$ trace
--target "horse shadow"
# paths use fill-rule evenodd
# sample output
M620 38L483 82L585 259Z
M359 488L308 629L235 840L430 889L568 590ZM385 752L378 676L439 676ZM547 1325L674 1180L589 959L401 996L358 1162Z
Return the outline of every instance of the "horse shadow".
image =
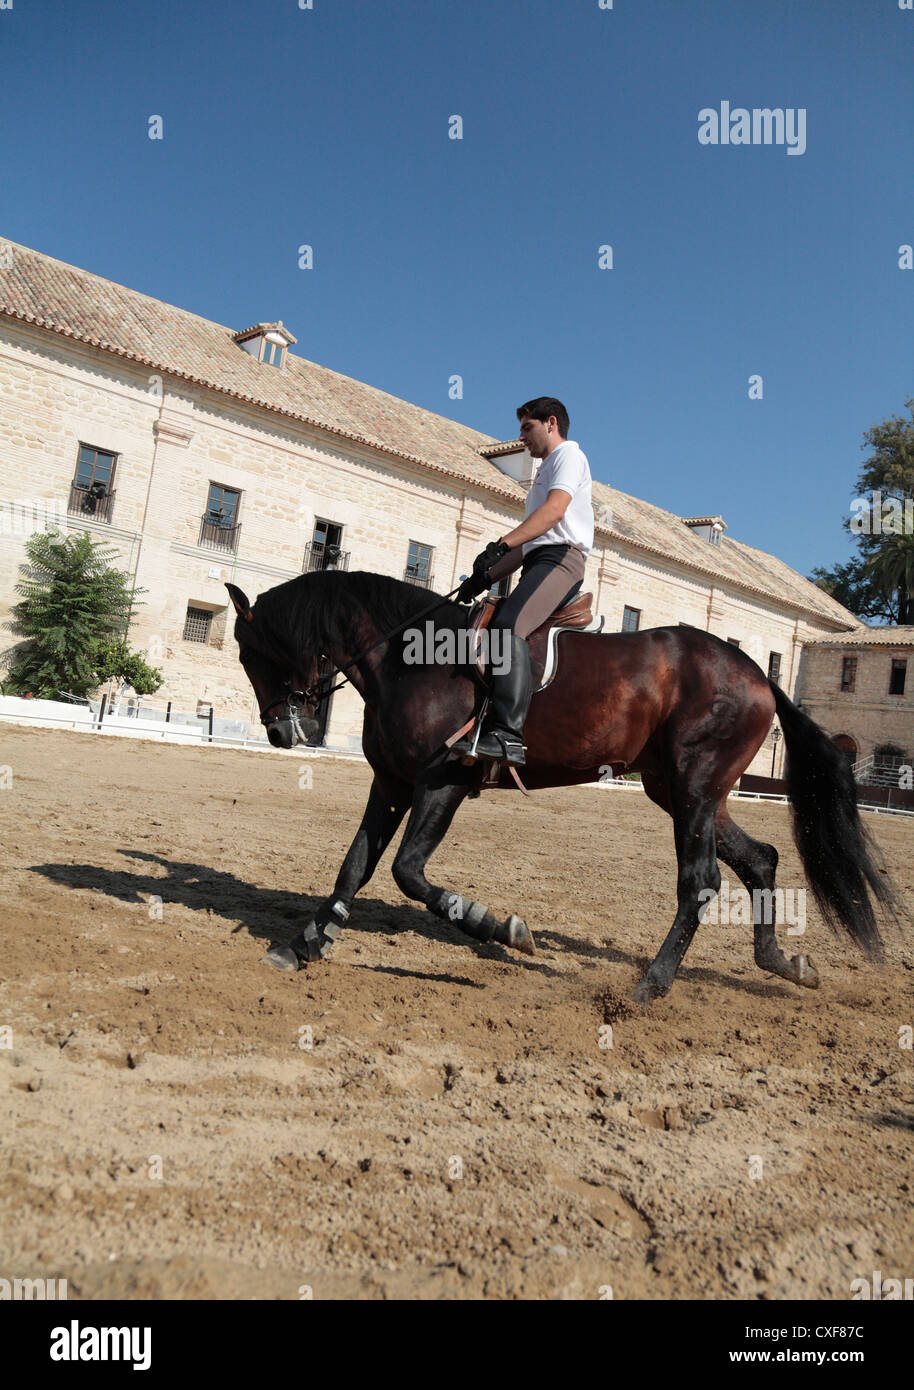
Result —
M192 911L218 915L236 923L231 934L245 933L268 944L288 945L327 897L260 886L214 866L174 860L147 851L119 848L119 855L166 869L165 875L113 869L87 863L31 865L29 871L69 888L90 891L135 906L148 906L151 899L160 899L163 906L176 902ZM383 899L359 896L354 902L351 929L365 936L389 936L409 929L430 942L465 945L482 959L500 961L551 976L561 975L544 961L520 955L497 942L481 943L463 935L456 924L451 928L424 908L386 903ZM476 984L468 979L414 972L397 967L397 973L464 984Z
M127 858L166 869L166 875L103 868L93 864L47 864L30 866L30 871L70 888L88 890L133 905L147 905L153 897L237 922L231 934L247 932L249 936L268 944L288 945L327 897L289 890L263 887L210 865L172 860L144 850L119 848L118 852ZM354 903L351 930L366 936L390 936L409 929L429 942L465 945L477 958L511 964L554 979L566 978L566 972L558 971L541 958L524 956L496 942L477 942L449 926L423 908L391 904L379 898L359 896ZM537 929L534 923L532 927L538 946L598 964L621 964L642 975L651 958L622 948L607 940L598 945L550 928ZM766 996L776 993L790 997L793 991L775 977L743 979L709 967L684 967L679 978L722 986L739 993ZM391 967L394 973L464 985L477 984L466 978Z
M562 952L569 951L582 958L603 964L609 963L625 965L643 974L652 960L651 956L623 949L606 939L599 945L568 936L556 930L547 928L535 933L536 943ZM759 972L757 976L743 978L706 966L682 966L677 973L677 981L701 982L724 987L738 993L746 993L762 998L777 996L796 999L797 989L772 974Z

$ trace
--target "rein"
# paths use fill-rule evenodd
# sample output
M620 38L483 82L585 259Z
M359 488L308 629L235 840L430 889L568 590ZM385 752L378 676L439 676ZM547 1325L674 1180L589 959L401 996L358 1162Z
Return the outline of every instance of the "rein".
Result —
M267 727L281 718L290 717L297 736L305 743L298 721L298 711L302 706L309 705L315 708L332 694L352 680L347 676L327 690L321 690L323 682L319 681L302 691L291 689L291 681L287 681L283 694L271 700L261 708L261 722ZM355 666L373 650L404 629L407 625L424 617L457 594L463 581L447 595L436 599L418 613L410 614L405 620L378 639L355 657L337 668L341 672ZM264 717L264 711L270 709L281 701L286 702L289 708L289 716L276 715L268 719ZM333 676L323 678L332 680Z
M435 601L417 613L409 615L405 620L378 639L354 658L340 666L338 670L342 672L356 665L372 651L402 630L409 624L422 618L452 598L459 590L462 585L458 585L453 591ZM318 704L349 682L352 677L346 677L326 691L320 691L321 682L316 683L303 692L308 702Z

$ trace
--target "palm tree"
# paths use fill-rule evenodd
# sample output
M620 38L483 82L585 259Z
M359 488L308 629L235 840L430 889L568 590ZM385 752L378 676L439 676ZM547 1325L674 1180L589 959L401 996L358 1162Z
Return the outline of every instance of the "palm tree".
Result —
M897 595L898 624L914 624L914 534L891 535L885 539L877 552L870 556L866 562L866 569L887 596Z

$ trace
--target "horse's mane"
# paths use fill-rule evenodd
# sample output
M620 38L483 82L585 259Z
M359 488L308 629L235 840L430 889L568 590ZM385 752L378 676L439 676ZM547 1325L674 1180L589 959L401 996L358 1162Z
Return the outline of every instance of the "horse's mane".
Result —
M271 645L281 651L321 651L352 615L353 606L363 609L378 627L380 635L390 631L431 605L436 597L435 592L390 577L368 572L328 571L307 573L262 593L258 598L253 610L256 626ZM436 626L463 626L465 610L441 598L443 608L435 614Z

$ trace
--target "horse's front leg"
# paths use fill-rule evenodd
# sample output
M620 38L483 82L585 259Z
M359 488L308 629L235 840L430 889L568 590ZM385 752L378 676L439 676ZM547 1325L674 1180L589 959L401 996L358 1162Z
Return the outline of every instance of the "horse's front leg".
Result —
M308 963L326 957L348 918L354 896L368 881L401 822L410 803L411 789L402 785L382 784L376 775L372 785L368 802L360 826L340 869L333 892L320 906L299 935L287 946L272 945L263 959L281 970L298 970Z
M459 806L471 787L457 769L448 773L417 785L407 826L392 868L394 878L401 890L411 898L423 902L431 912L458 927L468 935L479 941L494 940L528 954L535 953L534 939L525 923L513 914L501 923L482 905L430 883L425 874L426 863L448 830Z

